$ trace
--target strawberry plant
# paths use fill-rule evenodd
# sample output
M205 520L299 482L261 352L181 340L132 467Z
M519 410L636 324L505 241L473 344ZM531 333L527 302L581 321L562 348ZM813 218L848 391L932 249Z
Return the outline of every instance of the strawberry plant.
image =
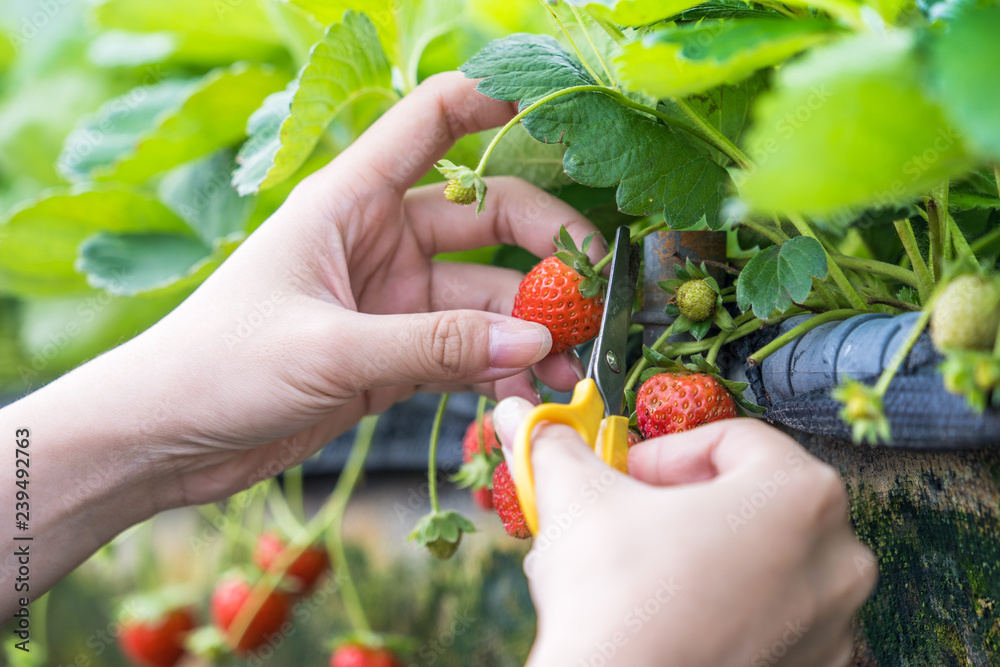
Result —
M963 391L977 408L998 388L988 360L1000 356L993 254L997 239L1000 126L988 120L994 93L979 83L989 77L975 48L998 53L988 34L1000 25L1000 9L973 3L841 2L740 3L723 0L669 3L568 0L548 9L562 32L560 41L548 35L517 34L492 42L461 67L485 95L519 104L519 113L488 146L472 173L480 175L503 134L518 123L539 142L563 144L565 174L582 185L615 189L617 207L644 228L725 230L729 234L730 264L739 271L734 286L722 289L699 268L661 286L674 294L669 308L678 319L651 351L672 364L699 352L712 365L721 345L802 313L815 316L749 355L751 366L820 325L862 314L941 310L955 335L934 335L951 378L949 389ZM928 319L924 316L874 386L846 384L834 393L846 406L841 415L855 426L856 439L892 438L880 405L890 383ZM978 280L977 295L938 299ZM977 373L960 351L971 345L981 354ZM695 342L668 342L669 335L690 330ZM644 359L630 377L632 387L647 365ZM720 333L706 338L716 312Z

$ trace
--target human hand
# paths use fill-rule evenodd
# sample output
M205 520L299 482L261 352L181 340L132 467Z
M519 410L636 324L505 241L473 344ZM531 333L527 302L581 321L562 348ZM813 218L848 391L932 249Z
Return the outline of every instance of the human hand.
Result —
M693 666L768 665L831 667L847 665L853 648L850 618L873 589L877 574L875 559L850 530L846 492L836 472L807 453L788 436L753 419L719 421L685 433L642 442L630 450L628 477L602 464L572 429L559 425L541 425L533 436L533 460L540 531L524 564L538 615L538 637L528 665L689 665ZM515 397L499 404L493 414L501 441L510 443L531 405Z
M132 441L142 443L160 508L218 500L302 461L366 414L379 413L418 390L476 390L489 395L536 397L528 369L534 365L540 379L560 390L577 381L579 362L565 353L546 358L552 341L545 327L509 317L521 274L501 268L430 261L438 253L512 242L542 256L553 252L552 238L563 224L578 243L596 229L569 205L518 178L489 179L489 198L484 215L446 201L440 184L409 190L460 136L502 124L515 114L515 106L476 94L474 82L454 73L432 77L388 112L337 159L299 185L278 212L256 231L189 299L155 326L84 370L90 390L116 397L115 419L133 431ZM608 250L601 239L590 250L596 261Z

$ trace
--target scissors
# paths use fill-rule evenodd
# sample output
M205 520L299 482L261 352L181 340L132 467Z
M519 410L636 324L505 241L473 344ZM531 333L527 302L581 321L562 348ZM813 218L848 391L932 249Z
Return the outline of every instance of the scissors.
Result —
M622 413L626 375L625 361L626 345L638 271L637 262L633 261L629 228L624 226L618 229L600 329L594 345L586 377L577 383L569 404L548 403L535 407L519 427L514 444L514 475L517 493L526 522L533 535L538 535L538 521L531 456L531 437L535 427L544 422L568 425L573 428L606 464L622 472L627 471L628 437L628 416Z

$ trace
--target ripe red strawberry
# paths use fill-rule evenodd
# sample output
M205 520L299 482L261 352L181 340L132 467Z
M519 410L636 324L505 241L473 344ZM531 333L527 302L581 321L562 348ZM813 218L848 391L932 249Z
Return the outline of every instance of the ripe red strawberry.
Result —
M499 516L508 535L520 539L528 539L531 534L526 522L517 496L516 489L506 462L501 462L495 469L493 479L493 499Z
M584 279L577 271L553 256L543 260L530 271L522 281L515 299L512 316L546 325L552 336L551 353L558 353L588 341L596 336L603 312L603 300L600 293L588 299L581 294L580 284Z
M710 422L737 416L736 402L733 397L719 381L708 375L700 373L680 373L669 372L658 374L650 378L640 387L637 398L636 409L639 429L645 439L685 431Z
M278 633L288 616L291 605L290 598L280 590L274 590L268 596L247 627L236 647L236 652L244 654L259 648L269 641L272 636ZM251 586L241 575L222 580L216 587L211 598L211 607L214 623L223 633L227 630L251 594Z
M628 447L630 448L638 443L643 441L641 434L632 428L629 428L627 437L628 441Z
M494 452L494 447L498 453L501 447L496 438L492 417L492 412L486 412L483 417L483 426L482 433L483 447L480 447L480 440L475 421L470 424L463 438L463 462L471 465L470 476L479 477L484 474L488 475L487 480L492 479L493 465L490 461L489 455ZM471 493L476 504L487 511L493 509L493 495L490 488L473 488ZM484 480L473 480L473 487L477 481Z
M515 298L512 316L542 324L548 328L552 337L551 353L558 353L590 340L596 336L604 310L602 292L604 280L592 266L586 254L594 235L587 236L579 250L564 227L560 227L559 235L553 241L558 252L544 259L529 272L522 281Z
M329 559L326 550L315 545L306 549L287 569L286 575L297 594L306 595L313 589L317 581L329 567ZM273 563L286 548L286 543L277 533L267 532L259 535L253 554L253 562L263 571L268 571Z
M184 639L196 625L196 618L190 609L175 609L153 620L132 620L123 622L122 630L117 639L122 653L134 664L143 667L172 667L177 664L185 652Z
M337 648L331 657L330 667L404 667L393 652L385 648L376 648L364 646L357 644L344 644Z

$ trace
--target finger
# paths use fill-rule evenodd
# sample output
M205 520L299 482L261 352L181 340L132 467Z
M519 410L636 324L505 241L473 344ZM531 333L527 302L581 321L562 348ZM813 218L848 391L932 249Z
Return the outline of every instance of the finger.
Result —
M564 510L569 504L578 500L582 489L593 484L605 488L616 475L611 469L598 459L575 430L565 425L544 423L535 428L531 438L531 455L535 486L536 502L540 521L544 524L545 516L553 512ZM512 459L512 448L519 426L533 407L528 402L518 398L512 398L498 403L493 414L495 429L509 463Z
M511 313L515 296L519 285L524 276L517 270L477 264L453 262L433 262L431 266L431 308L436 311L466 309L482 310L507 315Z
M553 239L563 225L579 247L587 235L597 231L596 227L573 207L543 190L519 178L506 177L487 178L488 189L486 209L477 218L474 207L458 206L444 198L440 183L410 190L403 201L407 214L421 247L430 254L466 250L504 243L521 247L541 257L554 253ZM601 235L596 234L587 255L596 263L608 253L608 246Z
M583 379L585 373L582 362L574 352L569 351L548 356L536 365L533 370L538 379L547 386L556 391L570 391L575 387L576 383Z
M475 91L477 82L466 78L458 71L431 76L390 109L342 154L348 164L356 165L357 175L371 183L385 184L402 194L430 170L438 159L462 136L502 125L516 114L516 105L487 97Z
M728 419L705 425L692 430L655 439L659 443L651 447L634 446L629 458L629 472L644 480L671 479L670 467L674 462L672 456L661 453L658 448L680 449L686 453L678 454L692 465L704 472L705 461L698 462L699 457L706 458L720 480L746 469L756 472L784 467L797 470L810 458L809 454L789 436L754 419Z
M471 310L456 310L403 315L375 315L338 311L337 326L324 337L333 353L329 358L338 360L338 367L327 370L336 375L339 386L348 386L355 391L394 385L471 384L490 382L526 369L543 358L551 348L551 337L545 326L497 314Z
M660 437L638 443L629 450L628 469L631 476L645 483L656 486L665 486L687 484L709 480L718 475L712 460L713 451L718 445L718 438L689 439L683 442L677 442L668 437Z

